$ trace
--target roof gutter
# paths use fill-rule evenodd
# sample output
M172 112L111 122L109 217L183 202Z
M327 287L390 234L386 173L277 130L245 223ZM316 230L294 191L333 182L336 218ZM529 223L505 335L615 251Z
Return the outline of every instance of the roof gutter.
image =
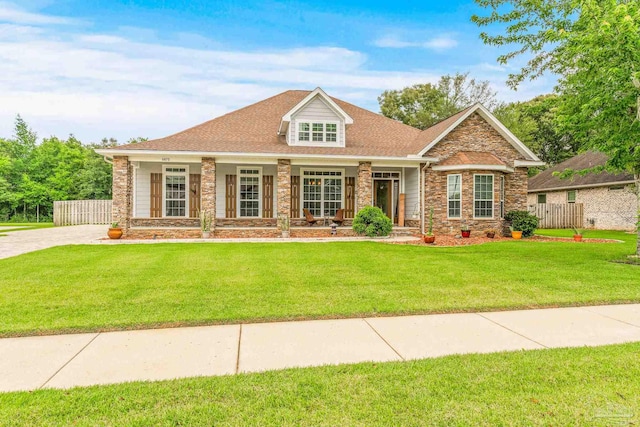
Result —
M596 188L603 187L607 187L611 186L620 185L634 184L636 182L633 180L627 180L625 181L613 181L605 183L592 184L576 185L572 185L560 187L551 187L539 189L528 189L528 193L550 192L557 191L561 191L575 189Z
M112 157L117 156L147 155L166 156L201 157L243 157L254 158L258 157L280 159L284 158L295 159L341 159L360 160L364 161L379 160L437 162L437 158L414 156L399 157L383 156L365 156L343 155L315 154L277 153L217 152L195 151L170 151L148 150L129 150L107 149L98 149L94 151L100 155Z

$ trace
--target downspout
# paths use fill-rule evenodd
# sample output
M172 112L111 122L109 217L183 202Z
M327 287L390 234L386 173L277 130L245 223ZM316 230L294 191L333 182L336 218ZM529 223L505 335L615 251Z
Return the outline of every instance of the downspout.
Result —
M113 159L112 157L104 156L103 157L104 161L108 163L109 164L113 165Z
M424 167L420 169L420 200L421 210L420 208L421 216L421 235L425 235L425 211L424 213L425 205L424 197L425 195L425 188L424 190L425 182L425 176L426 169L430 166L430 162L426 162Z

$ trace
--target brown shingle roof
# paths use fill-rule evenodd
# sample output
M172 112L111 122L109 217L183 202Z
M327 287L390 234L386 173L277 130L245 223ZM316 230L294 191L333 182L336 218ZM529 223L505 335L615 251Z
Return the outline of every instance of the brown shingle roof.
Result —
M168 137L115 147L116 149L133 150L182 151L245 153L277 153L404 157L417 154L423 146L416 145L415 140L423 131L340 100L332 98L355 122L346 129L346 148L318 147L290 146L286 143L284 135L278 137L277 132L283 115L308 95L309 91L291 90L227 114Z
M465 152L459 152L451 156L438 164L439 166L460 165L507 165L491 153L483 152L463 151Z
M628 173L612 174L607 172L595 173L591 173L584 175L575 175L571 178L563 179L553 175L556 172L561 172L566 169L570 169L578 171L605 165L608 159L605 154L597 152L589 151L571 158L530 178L528 182L529 192L535 192L543 190L563 189L567 188L596 186L619 183L617 182L633 181L633 175Z

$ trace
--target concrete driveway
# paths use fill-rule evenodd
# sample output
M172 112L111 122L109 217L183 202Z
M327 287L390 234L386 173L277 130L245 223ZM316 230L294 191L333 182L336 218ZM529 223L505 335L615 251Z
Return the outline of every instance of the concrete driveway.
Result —
M5 236L0 236L0 259L12 257L26 253L57 246L76 244L82 244L97 243L97 240L106 236L108 225L80 225L76 226L57 227L20 231L7 232Z

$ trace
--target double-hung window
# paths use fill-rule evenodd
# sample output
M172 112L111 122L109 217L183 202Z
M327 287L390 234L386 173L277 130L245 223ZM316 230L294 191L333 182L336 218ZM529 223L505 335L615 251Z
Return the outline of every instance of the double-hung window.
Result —
M494 188L494 175L474 175L474 218L493 218Z
M575 203L576 201L576 194L577 194L576 190L571 190L567 191L567 203Z
M329 216L335 216L337 210L342 208L343 202L344 175L342 171L336 170L302 170L303 182L303 208L308 209L312 215L320 217Z
M239 181L238 190L238 195L239 217L260 217L261 201L261 192L262 168L247 168L243 167L238 169L238 177Z
M337 142L337 123L325 122L298 122L298 141L301 142Z
M185 217L188 211L187 202L187 188L188 170L186 166L164 166L164 202L165 217Z
M448 218L461 218L461 175L459 174L447 175L447 189L448 211Z
M505 214L505 177L501 175L500 180L500 219L504 218Z

